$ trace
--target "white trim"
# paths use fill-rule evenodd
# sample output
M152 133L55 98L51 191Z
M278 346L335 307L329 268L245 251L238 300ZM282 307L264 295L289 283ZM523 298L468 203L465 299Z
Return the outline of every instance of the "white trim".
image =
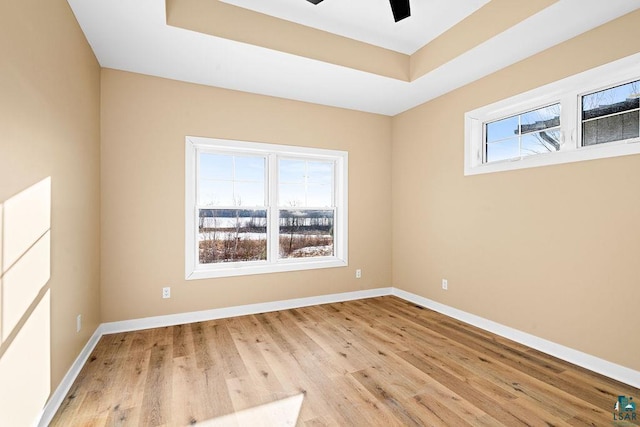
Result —
M315 269L343 267L348 266L348 152L344 151L307 147L191 136L185 136L185 279L190 280ZM267 259L260 261L250 261L209 264L200 264L198 259L197 238L197 168L198 155L199 150L237 154L263 155L267 162L267 174L265 183L268 202L261 209L267 210L270 220L267 236ZM287 158L331 161L334 166L334 202L331 208L335 211L334 222L334 256L321 257L278 259L278 216L279 208L277 194L277 158ZM220 207L227 210L232 207Z
M413 303L433 310L445 315L514 341L589 370L640 389L640 372L573 349L538 337L478 316L396 288L392 288L392 295Z
M98 327L48 401L36 425L44 427L48 425L64 400L74 381L101 337L106 334L132 331L247 315L332 303L392 295L407 301L427 308L530 347L605 376L640 389L640 372L552 342L518 330L463 311L397 288L388 287L374 289L279 301L238 306L194 312L151 317L124 321L104 323Z
M391 295L393 288L379 288L373 289L334 294L253 304L177 314L159 316L107 323L102 324L103 333L107 334L170 326L226 318L298 308L316 305L340 302Z
M315 269L343 267L348 266L347 262L333 257L325 259L319 257L314 259L310 258L308 259L300 258L281 260L276 264L270 264L262 263L254 265L239 263L229 263L221 264L214 272L210 269L196 269L184 279L189 280L193 280L213 278L241 276L282 272L286 272ZM305 261L298 261L301 259Z
M636 154L640 154L640 138L581 147L581 121L579 104L582 95L602 90L640 78L640 52L624 58L580 73L465 113L464 118L465 140L464 175L473 175L598 159ZM560 151L520 157L509 160L487 163L483 163L482 153L484 148L483 137L483 124L540 108L555 103L561 103L561 132Z
M50 397L34 425L45 427L49 425L61 405L74 382L97 344L104 333L103 324L101 324L96 329L67 372L56 389Z

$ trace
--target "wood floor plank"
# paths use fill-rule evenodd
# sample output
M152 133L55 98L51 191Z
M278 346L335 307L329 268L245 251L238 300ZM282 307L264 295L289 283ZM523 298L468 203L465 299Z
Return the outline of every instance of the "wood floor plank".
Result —
M514 401L510 400L501 404L492 396L480 392L469 386L466 382L462 381L426 360L421 355L410 352L406 352L400 355L408 362L412 364L437 381L502 423L506 425L518 426L541 425L545 425L545 422L536 415L527 413L524 414L518 413L522 411L514 411Z
M208 344L212 353L217 355L217 360L221 361L224 377L228 379L242 377L248 375L247 369L240 356L228 326L225 322L217 322L206 322L208 325Z
M155 344L152 348L149 362L149 366L143 394L141 413L142 411L141 424L148 426L159 426L168 423L170 419L171 400L172 396L171 367L169 355L171 352L171 348L163 344L159 345Z
M236 319L239 327L232 335L241 358L247 368L248 374L247 379L252 382L252 388L257 400L248 402L248 407L251 407L271 402L287 396L286 392L272 370L271 366L264 358L260 349L255 344L265 339L261 335L261 331L250 324L250 317L244 317ZM247 409L234 404L235 410Z
M614 397L591 386L566 380L559 375L563 370L556 365L554 360L542 360L528 352L519 350L497 340L487 340L479 336L476 332L478 328L468 326L462 330L459 324L446 318L436 323L431 320L437 313L430 311L424 311L424 313L413 314L413 320L422 325L427 325L431 329L451 338L475 350L516 369L520 370L541 381L551 384L556 388L581 398L592 402L602 409L609 409ZM406 307L401 309L405 312L410 309Z
M334 370L338 375L342 375L360 370L366 368L366 362L347 340L338 335L333 334L329 335L323 332L326 328L325 323L322 328L318 322L308 321L309 311L298 310L294 313L296 319L303 320L302 328L304 332L322 348L330 360Z
M435 312L390 296L362 300L338 303L103 336L79 374L53 420L51 426L181 426L232 421L237 411L251 411L258 426L270 420L265 410L293 396L303 396L297 424L301 426L594 426L613 425L613 405L619 394L640 399L639 390Z
M421 349L426 357L441 368L467 381L475 388L491 394L503 394L502 399L524 398L535 401L535 404L541 406L555 416L563 418L570 418L579 412L587 413L596 412L603 415L603 411L592 405L585 405L584 402L566 393L550 393L550 387L544 383L536 380L508 366L484 357L483 354L459 344L455 341L447 339L441 340L430 340L428 344L423 343L419 338L432 333L421 327L408 325L397 317L394 321L394 327L402 329L402 333L394 332L399 335L404 334L414 342L414 346ZM500 388L508 393L501 393ZM385 316L378 316L379 320ZM583 420L589 420L584 416Z
M436 382L435 386L414 397L418 404L424 406L426 410L432 411L446 426L461 425L470 425L478 427L482 427L495 426L500 424L497 420L444 386Z
M281 352L276 344L268 339L257 343L265 359L272 367L274 373L289 395L287 397L302 394L304 397L301 410L300 419L304 422L310 422L317 423L322 421L325 422L332 420L331 425L337 425L337 422L327 415L331 413L331 409L325 398L319 398L323 395L317 383L300 367L295 358L291 353L285 353Z
M376 378L376 372L372 372L368 370L363 370L350 374L359 382L378 400L380 405L383 405L393 413L398 425L411 426L422 426L431 424L429 414L422 411L418 412L413 410L410 405L407 405L406 398L401 397L398 393L391 390L388 383L380 378Z
M184 425L195 424L196 422L208 419L213 411L211 407L212 402L208 399L192 399L191 395L203 395L207 392L206 385L207 376L198 375L199 369L196 361L192 354L187 354L173 358L171 380L172 378L172 398L170 403L171 419L179 425ZM176 353L174 350L174 354L184 354L180 351Z

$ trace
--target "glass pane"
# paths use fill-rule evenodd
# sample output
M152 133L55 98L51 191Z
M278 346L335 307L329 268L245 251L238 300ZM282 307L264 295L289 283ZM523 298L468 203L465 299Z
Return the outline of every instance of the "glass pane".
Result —
M259 156L239 156L205 153L201 153L200 158L198 197L198 203L202 206L265 206L265 184L266 158Z
M265 157L251 157L237 156L235 159L235 180L242 181L253 181L263 183L265 178Z
M332 185L333 183L333 162L307 162L307 172L308 182L311 183L325 184Z
M267 260L267 211L263 209L258 210L242 209L199 209L199 230L198 234L199 254L199 263L204 264L243 261Z
M281 183L279 187L279 206L288 207L302 207L306 206L305 184L291 184Z
M582 135L582 145L585 146L640 137L640 112L634 110L633 112L625 113L594 120L583 122Z
M207 153L201 153L199 157L200 159L199 178L204 179L233 180L233 156Z
M333 206L334 163L327 161L313 161L284 159L279 161L279 206L286 207L326 207Z
M499 142L486 144L486 162L491 162L510 159L513 158L520 157L520 150L518 138L514 138Z
M235 202L234 206L264 206L265 202L265 187L263 182L235 182Z
M304 258L322 256L334 256L334 210L280 210L279 231L279 252L280 258Z
M486 124L486 142L491 142L504 139L513 137L513 136L518 134L518 116L514 116Z
M332 186L328 185L316 184L309 184L307 187L307 194L306 207L329 207L333 205L333 199L332 194L333 190Z
M522 114L521 119L521 133L523 134L560 126L560 104L556 104L535 110Z
M284 159L279 161L279 183L304 183L305 181L306 165L304 160L294 160Z
M233 182L229 181L218 181L201 179L198 186L198 204L202 206L234 206Z
M582 114L583 120L609 115L639 108L640 106L640 80L633 82L583 96L582 101Z
M553 130L551 131L545 131L534 133L530 133L522 136L521 145L522 143L521 150L522 156L526 156L534 154L539 154L557 151L560 149L560 130Z

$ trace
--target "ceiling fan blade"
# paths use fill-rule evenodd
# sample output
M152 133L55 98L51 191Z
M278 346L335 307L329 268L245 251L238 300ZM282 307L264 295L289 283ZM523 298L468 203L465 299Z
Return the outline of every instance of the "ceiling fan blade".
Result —
M410 11L410 7L409 0L390 0L390 2L395 22L398 22L410 16L411 15Z
M306 0L315 5L316 5L323 1L324 0Z

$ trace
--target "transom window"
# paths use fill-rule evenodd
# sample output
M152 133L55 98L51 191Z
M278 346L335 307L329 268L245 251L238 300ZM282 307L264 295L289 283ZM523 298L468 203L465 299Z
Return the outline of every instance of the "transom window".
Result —
M617 141L632 140L640 137L640 79L635 81L582 96L582 145L586 146Z
M347 152L193 137L186 138L186 278L190 279L341 266L347 265Z
M640 53L490 105L465 113L465 175L486 173L640 153L640 105Z
M514 159L536 154L552 152L560 150L560 103L549 106L488 123L485 126L486 137L485 152L485 162L489 162Z

